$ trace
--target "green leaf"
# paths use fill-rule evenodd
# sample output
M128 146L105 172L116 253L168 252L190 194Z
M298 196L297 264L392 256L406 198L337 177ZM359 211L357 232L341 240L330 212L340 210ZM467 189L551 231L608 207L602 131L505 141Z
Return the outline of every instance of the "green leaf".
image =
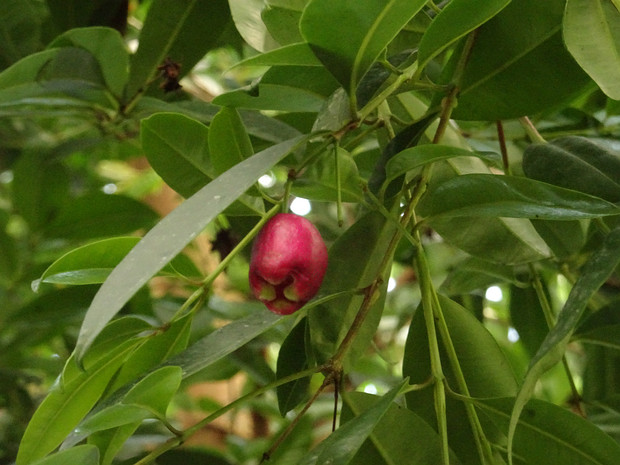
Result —
M533 394L536 383L545 372L561 360L567 345L590 299L604 283L620 262L620 229L618 228L609 233L598 249L593 253L584 266L562 310L558 316L556 324L547 335L535 356L531 360L529 368L515 401L510 420L510 426L508 436L508 449L511 450L516 426L526 404Z
M128 392L120 403L106 408L89 417L79 425L79 431L81 435L89 435L95 432L130 424L149 418L165 418L167 407L181 384L182 371L180 367L168 366L154 371L142 379Z
M141 122L141 140L143 148L152 167L170 187L186 198L190 197L214 179L218 174L212 162L210 153L208 148L209 130L206 126L188 117L174 113L157 113ZM261 213L263 209L260 203L242 197L228 209L226 213L251 215Z
M129 438L133 435L140 425L142 421L136 421L136 422L115 428L93 432L88 438L88 444L96 446L99 450L101 455L101 461L100 465L111 465L113 462L116 455L123 447Z
M31 465L65 465L68 463L74 463L82 465L99 465L99 452L98 448L92 445L80 445L70 449L61 451L51 455L45 458L31 463Z
M108 88L117 98L121 98L128 79L129 55L123 39L118 31L110 28L100 27L83 28L73 29L62 34L49 44L47 48L70 47L79 47L88 51L96 58Z
M233 108L223 107L213 119L209 127L208 143L212 166L216 175L221 174L240 162L252 156L254 152L251 142L238 112Z
M460 38L473 31L498 13L509 4L511 0L451 0L441 11L432 22L422 37L419 46L418 64L420 68L424 68L428 63L432 59Z
M371 407L360 415L341 426L319 445L302 459L300 465L326 464L331 463L341 465L350 464L361 447L377 425L385 415L396 398L407 384L406 379L393 388Z
M479 28L475 44L462 77L458 105L452 114L455 119L492 121L530 115L554 108L578 95L591 85L591 80L575 62L564 46L561 35L562 16L565 4L565 0L512 0L506 8ZM454 69L460 53L455 53L451 60L450 71ZM562 70L562 77L558 78L558 70Z
M541 400L532 400L527 403L519 420L514 438L514 463L525 464L555 465L559 463L587 465L615 465L620 459L620 446L611 437L589 421L566 409ZM475 403L478 409L490 418L503 430L507 429L514 400L513 398L501 398L499 399L476 399Z
M439 302L470 396L483 398L492 397L514 396L518 388L516 379L509 362L495 339L485 327L471 312L447 297L439 295ZM428 337L423 312L420 306L416 311L410 324L403 362L403 376L409 376L412 383L420 384L428 381L431 371ZM467 414L461 401L447 396L447 417L449 444L463 464L480 464L480 459L475 448L471 446L474 440ZM436 416L432 388L407 392L407 407L421 417L429 424L436 428ZM458 383L444 347L445 341L439 345L443 371L449 385L456 388ZM485 422L482 426L486 436L492 442L502 437L502 433L492 424Z
M297 43L303 40L299 30L299 24L301 16L307 0L268 0L265 7L261 13L261 18L270 34L279 45L287 45Z
M617 71L620 66L620 11L612 2L605 0L567 0L563 23L563 37L568 50L579 64L609 97L616 100L620 99L620 85L617 78Z
M304 43L295 43L248 58L235 65L236 66L316 66L321 66L321 62L316 58L308 44Z
M333 77L322 67L312 66L273 66L263 75L258 83L250 87L236 90L222 94L216 97L212 102L218 105L249 109L282 111L287 112L319 112L323 105L326 98L337 88L337 84Z
M233 352L281 321L283 318L262 308L244 318L232 322L220 328L201 339L197 341L185 350L166 361L164 365L180 366L183 370L183 379L195 374Z
M570 136L558 139L546 144L534 144L527 147L523 155L523 172L530 178L599 197L611 202L620 202L620 157L606 150L595 143L583 137Z
M370 212L360 219L339 237L329 250L329 262L327 271L319 295L326 295L349 290L353 293L329 301L310 310L308 315L312 347L320 363L332 357L351 326L364 297L355 291L369 286L379 273L379 267L384 258L385 252L397 226L377 212ZM365 353L374 335L383 311L386 291L385 285L380 290L381 294L372 305L371 309L345 358L348 366Z
M277 47L277 44L270 34L261 17L261 13L265 5L264 0L229 0L232 18L239 33L248 44L258 51L263 52Z
M290 332L282 344L278 355L277 366L277 378L280 379L292 374L299 372L309 367L306 346L307 318L303 318ZM306 377L277 387L278 405L280 413L283 417L291 410L301 403L308 395L310 383L310 378Z
M391 41L409 21L425 4L425 0L392 0L385 2L378 2L370 0L351 0L334 2L330 0L313 0L305 7L300 24L301 33L319 59L351 96L355 96L355 91L363 76Z
M506 265L491 262L474 257L470 257L458 263L448 276L441 286L441 291L449 295L467 294L477 290L484 290L491 285L502 282L517 282L513 267Z
M141 144L149 162L153 168L171 188L186 198L190 197L203 187L215 177L215 172L211 163L208 147L208 127L191 118L175 113L157 113L141 122Z
M124 332L117 330L93 347L84 361L84 372L74 366L75 362L73 358L69 360L61 377L53 387L34 414L29 423L20 445L17 460L17 465L26 464L43 457L56 448L95 404L99 399L113 376L126 358L141 341L137 339L127 339ZM119 320L113 328L122 327L127 320ZM130 327L129 332L134 334L134 328Z
M173 258L192 240L219 214L235 200L265 172L296 148L304 139L300 137L267 148L235 166L208 184L184 202L149 231L114 270L103 284L94 299L85 317L77 342L75 352L78 360L82 358L86 350L106 324L122 307L147 281Z
M109 195L102 193L93 192L75 199L61 208L56 218L48 224L44 231L49 237L59 237L73 239L86 239L127 234L143 228L148 228L158 219L158 215L145 204L132 198L120 195Z
M527 218L557 220L572 220L592 218L620 214L620 207L602 199L530 179L503 175L467 174L453 178L438 186L430 197L427 215L433 217L459 217L463 216Z
M336 163L331 150L327 153L317 162L312 164L293 184L292 191L294 195L312 200L325 201L337 201L339 189L342 202L360 202L363 197L360 178L355 161L345 149L338 147L336 153L340 175L340 186L338 186L336 175Z
M60 257L45 270L40 279L40 283L49 283L71 285L82 285L103 283L112 270L133 247L139 242L140 238L131 236L129 237L118 237L106 239L88 244L77 248ZM177 256L164 269L167 273L174 274L181 272L187 273L191 276L196 277L200 276L200 272L189 259L185 260L182 256Z
M456 157L473 157L484 158L482 154L457 147L435 144L423 144L405 149L393 156L386 164L386 178L381 188L380 194L382 197L392 181L411 171L431 163Z
M393 403L376 426L370 436L355 456L353 463L357 465L376 465L385 464L414 465L426 465L440 462L441 452L441 445L439 435L431 426L413 412L400 405ZM376 396L358 392L350 392L345 395L341 419L343 424L349 421L351 416L358 416L373 406L380 398ZM415 441L406 441L399 435L393 433L397 431L406 431L407 436L416 437ZM460 464L459 458L453 455L450 463L456 465ZM419 446L424 443L424 447Z
M130 76L125 94L127 98L133 97L149 85L159 72L158 68L168 57L181 65L181 77L192 69L195 64L211 49L215 47L228 26L232 24L227 0L189 0L181 2L174 0L153 0L150 5L146 19L140 33L138 50L130 59Z
M0 31L2 53L0 55L0 69L4 69L16 62L22 58L40 50L42 47L41 27L45 20L47 15L46 7L35 1L7 0L3 4L3 9L1 14Z

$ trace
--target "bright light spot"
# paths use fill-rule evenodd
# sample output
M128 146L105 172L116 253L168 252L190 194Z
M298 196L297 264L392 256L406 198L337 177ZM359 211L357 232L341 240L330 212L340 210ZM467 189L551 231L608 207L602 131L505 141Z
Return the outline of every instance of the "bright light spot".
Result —
M296 197L292 202L290 206L290 210L297 215L304 216L311 212L311 205L309 200L300 197Z
M265 188L269 188L274 186L276 182L276 177L270 174L265 174L258 179L259 184L263 187Z
M393 277L390 277L388 282L387 291L387 292L391 292L392 291L396 288L397 282Z
M509 341L514 343L518 341L520 338L519 334L515 328L511 327L509 327L507 337Z
M369 383L365 385L363 389L363 392L370 394L377 394L378 392L377 388L374 384L370 383Z
M9 170L5 171L0 173L0 183L5 184L12 182L13 178L13 172Z
M488 300L492 302L500 302L503 298L503 294L501 289L497 286L491 286L486 290L485 297Z
M106 194L113 194L117 192L117 185L113 183L108 183L103 186L102 191Z

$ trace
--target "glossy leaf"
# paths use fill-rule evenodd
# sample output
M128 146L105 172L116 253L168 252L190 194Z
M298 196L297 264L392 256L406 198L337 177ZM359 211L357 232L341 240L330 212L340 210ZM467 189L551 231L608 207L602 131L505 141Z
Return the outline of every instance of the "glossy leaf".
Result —
M620 207L599 198L525 178L501 175L469 174L452 178L438 187L430 198L428 216L458 217L463 216L528 218L556 220L572 220L592 218L620 214Z
M511 2L508 0L453 0L445 6L432 22L422 37L419 45L418 60L420 68L425 67L429 61L459 39L474 30L494 16Z
M261 54L248 58L240 62L235 66L272 66L276 65L281 66L321 66L321 62L316 57L306 42L292 44Z
M616 100L620 99L620 87L617 77L617 71L620 66L620 11L612 2L604 0L567 0L563 23L563 35L566 46L571 54L580 65L609 97Z
M31 463L31 465L65 465L68 463L74 463L82 465L99 465L99 451L94 445L80 445L67 450L60 451L45 458Z
M232 322L220 328L194 343L185 350L167 361L164 365L180 366L183 370L183 378L190 376L209 366L241 347L279 322L283 318L266 310L261 305L259 310L244 318Z
M277 47L277 44L270 34L261 17L261 13L264 7L264 2L261 0L229 0L230 7L233 20L238 31L245 41L256 50L263 52Z
M445 296L439 295L439 301L470 395L483 398L509 396L515 395L518 388L516 378L508 361L495 339L484 326L471 312ZM412 383L426 383L431 373L428 337L422 309L418 308L414 314L409 330L403 362L403 375L410 377ZM481 462L475 448L470 447L474 440L466 411L461 401L447 396L447 418L449 441L450 446L464 464L477 465ZM432 388L407 392L407 407L436 429L436 418ZM450 386L456 388L458 384L444 347L445 341L440 340L440 353L444 374ZM491 441L498 440L504 435L493 425L486 422L482 424L486 437Z
M325 154L319 162L315 163L297 179L292 188L293 194L307 199L323 201L337 201L339 189L342 202L359 202L363 197L360 178L355 161L346 150L338 147L336 155L338 159L338 168L340 172L340 186L338 186L336 174L336 161L332 150Z
M91 27L70 30L56 38L47 48L65 47L69 46L85 48L96 58L107 86L116 97L121 98L128 79L129 55L124 42L119 32L113 29L101 27Z
M145 89L159 73L158 67L168 58L181 65L181 77L192 69L195 64L211 49L215 47L227 27L232 24L228 3L226 0L191 0L180 2L173 0L155 0L150 5L147 17L140 32L138 51L130 59L130 76L125 94L129 99Z
M363 296L355 291L368 287L376 277L387 247L397 227L377 212L370 212L364 216L339 237L329 250L329 262L327 271L319 295L325 295L350 290L351 294L331 300L310 310L309 319L312 347L319 361L323 362L333 356L348 331L363 300ZM380 295L374 303L345 359L348 364L352 363L364 353L373 337L382 314L385 297L385 286L382 286ZM363 254L358 252L364 250Z
M586 89L592 83L565 48L561 35L562 16L565 4L565 0L549 0L542 2L535 0L512 0L506 8L479 28L474 46L462 78L458 104L453 113L455 119L494 121L535 114L560 105ZM450 63L453 68L460 56L457 52ZM562 77L558 77L557 70L562 70Z
M617 464L620 459L620 446L611 437L589 421L566 409L541 400L531 400L525 407L518 423L514 440L514 464L526 464L555 465L559 463L609 465ZM475 403L479 410L489 417L503 430L507 429L514 398L500 398L498 399L476 399Z
M555 325L548 334L536 354L532 359L527 373L517 396L510 420L510 426L508 438L510 449L518 419L521 415L526 404L532 396L536 383L544 373L561 360L567 345L590 299L604 283L620 262L620 229L616 229L609 233L601 245L594 252L585 264L558 317Z
M74 358L68 362L62 375L33 415L20 445L17 460L18 465L25 464L42 457L54 450L97 402L113 376L126 358L141 341L136 339L127 338L127 334L135 334L135 326L124 324L134 322L127 320L119 320L103 335L84 361L84 372L76 367Z
M238 112L234 108L223 107L213 119L209 127L208 145L212 166L216 175L221 174L236 164L250 157L254 152L251 142Z
M133 247L139 242L140 238L131 236L129 237L117 237L94 242L77 248L60 257L45 270L40 279L40 283L47 283L71 285L102 284L112 270ZM162 270L170 274L176 274L181 273L187 276L199 277L200 273L194 264L186 256L177 256Z
M178 207L147 233L144 237L112 272L95 297L85 317L78 339L75 352L78 360L82 358L87 349L102 329L122 307L147 281L173 258L215 218L262 175L281 159L290 153L303 139L297 138L273 146L238 164L208 184Z
M385 415L393 402L406 385L407 381L405 380L393 388L370 408L348 422L342 425L318 446L301 460L300 465L309 465L330 463L342 465L346 465L351 463L358 451L377 425Z
M301 16L307 0L268 0L265 7L261 13L261 18L270 34L278 44L285 46L291 44L303 41L299 29L299 24Z
M350 95L354 95L356 88L364 75L390 42L417 12L424 6L425 2L420 0L391 0L387 2L376 2L371 0L334 2L329 0L312 0L306 7L302 15L300 26L302 35L309 44L316 55Z
M386 172L386 178L380 192L382 195L386 190L390 183L399 177L411 171L428 164L456 157L476 157L483 158L482 154L457 147L445 145L431 144L423 144L405 149L393 156L387 163L385 168Z
M376 465L385 464L414 465L426 465L432 463L439 463L441 455L441 445L439 435L430 425L414 413L403 406L393 403L374 429L372 433L356 455L353 462L357 465ZM343 409L341 416L341 422L346 424L352 416L358 416L373 406L380 398L372 395L358 392L350 392L345 395ZM408 436L416 439L410 441L404 440L394 431L405 431ZM460 464L459 458L453 455L450 463L456 465Z
M534 144L527 147L523 155L523 172L530 178L593 195L612 202L620 202L620 157L610 152L593 142L583 137L570 136L558 139L546 144Z

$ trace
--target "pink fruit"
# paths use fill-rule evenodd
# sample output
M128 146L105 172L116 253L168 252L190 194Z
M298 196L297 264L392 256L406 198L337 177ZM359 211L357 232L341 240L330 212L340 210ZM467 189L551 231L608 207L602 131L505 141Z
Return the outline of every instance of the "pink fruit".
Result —
M263 302L271 312L283 315L291 314L307 303L319 290L327 267L328 258L327 249L319 232L311 222L303 217L288 213L282 213L275 216L267 222L256 238L252 250L249 275L250 286L256 298Z

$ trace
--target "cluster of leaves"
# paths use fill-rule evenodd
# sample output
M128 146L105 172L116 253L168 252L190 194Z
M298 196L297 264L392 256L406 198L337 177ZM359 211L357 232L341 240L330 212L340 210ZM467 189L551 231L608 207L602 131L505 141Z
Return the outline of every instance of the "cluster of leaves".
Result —
M603 0L452 0L438 5L428 0L198 0L106 1L7 0L0 15L0 156L0 460L25 465L143 463L257 463L261 456L279 464L616 464L620 461L618 377L620 225L620 158L614 150L620 111L618 82L620 14L617 3ZM247 247L268 218L285 208L294 195L311 200L313 220L329 244L329 268L318 297L293 316L276 317L254 301L225 298L213 288L216 277L227 276L230 288L247 297ZM279 435L229 443L224 452L184 449L182 444L227 411L254 407ZM198 381L230 378L242 370L247 393L229 405L210 406L197 424L181 429L175 418L186 387ZM229 89L206 102L201 71L218 50L245 57L219 84ZM324 439L320 409L330 385L343 394L338 428ZM162 218L142 200L163 182L185 200ZM196 239L207 233L221 253L219 264L205 271L195 259ZM500 304L484 300L490 285L504 291ZM156 447L134 447L140 439L158 437ZM135 165L144 156L151 168L137 176ZM154 292L155 278L167 280L166 291ZM273 179L270 188L256 182L266 172ZM281 348L271 360L269 347Z

